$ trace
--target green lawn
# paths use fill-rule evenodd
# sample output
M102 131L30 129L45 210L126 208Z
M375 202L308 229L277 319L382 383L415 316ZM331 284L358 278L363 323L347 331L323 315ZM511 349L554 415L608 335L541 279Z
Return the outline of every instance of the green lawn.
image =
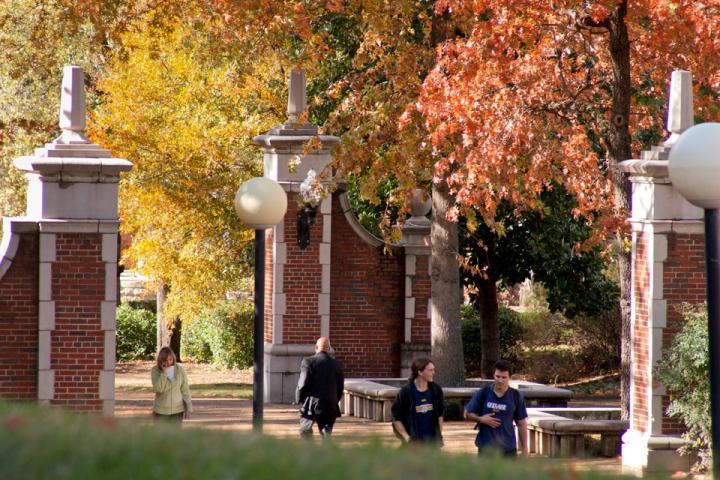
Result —
M191 386L191 393L193 398L208 398L225 397L239 399L252 399L252 385L243 383L207 383L205 384L196 384ZM154 394L151 385L120 385L116 387L116 391L123 392Z

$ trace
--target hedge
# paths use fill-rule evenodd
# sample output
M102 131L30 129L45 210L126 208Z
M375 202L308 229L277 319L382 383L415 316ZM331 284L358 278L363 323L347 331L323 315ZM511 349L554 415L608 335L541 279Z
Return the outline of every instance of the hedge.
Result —
M181 480L185 479L262 480L337 480L394 480L405 478L415 480L444 479L480 480L629 478L585 471L577 471L564 463L523 462L494 458L479 459L473 456L449 455L429 450L418 451L390 448L377 442L350 448L342 448L329 441L320 443L273 438L245 433L175 427L171 425L142 425L134 422L84 415L74 415L61 411L0 403L0 478L8 480L21 479L134 479Z

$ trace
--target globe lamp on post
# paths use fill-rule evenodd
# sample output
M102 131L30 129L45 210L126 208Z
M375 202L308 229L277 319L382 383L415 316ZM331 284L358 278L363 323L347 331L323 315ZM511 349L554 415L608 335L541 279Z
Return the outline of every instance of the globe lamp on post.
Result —
M691 203L704 209L706 273L710 374L711 428L713 464L713 478L720 479L720 293L718 289L720 285L720 123L703 123L690 128L680 135L670 152L668 170L673 187L677 190Z
M253 354L254 362L253 385L253 429L257 432L262 432L264 385L263 375L264 365L264 301L265 229L270 228L282 221L287 209L287 197L285 192L277 182L264 177L255 177L242 184L237 191L234 200L234 206L237 213L242 222L255 230L254 255L255 262L254 269L254 331Z

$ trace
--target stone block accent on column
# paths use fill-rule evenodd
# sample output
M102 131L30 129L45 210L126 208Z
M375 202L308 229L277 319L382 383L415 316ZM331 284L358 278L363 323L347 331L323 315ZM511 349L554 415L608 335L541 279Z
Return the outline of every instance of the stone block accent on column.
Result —
M403 249L405 260L405 300L404 323L404 341L401 347L401 376L409 378L412 361L417 357L430 355L431 348L430 331L430 258L431 251L429 239L431 224L427 216L430 211L432 203L428 194L418 189L410 203L411 215L404 224L400 226L402 233L401 245Z
M320 265L320 279L321 283L318 298L318 312L321 321L320 326L320 336L330 336L330 311L331 275L331 231L332 197L327 197L321 202L319 215L322 217L322 236L319 245L319 256L318 261Z
M131 162L111 157L110 152L86 139L83 134L85 124L84 75L80 67L65 67L64 72L60 116L61 136L35 151L35 155L17 158L15 167L25 171L28 180L27 217L4 223L11 248L16 236L7 225L33 225L36 252L24 252L34 265L33 276L24 275L33 281L34 309L25 308L34 314L35 324L26 331L36 337L28 351L34 351L35 357L32 367L37 371L35 398L41 403L61 406L77 410L114 413L115 327L115 308L117 300L117 244L118 232L117 203L119 173L131 169ZM17 255L7 271L10 278L0 279L0 306L4 300L4 285L11 282L18 259ZM18 310L21 298L10 295L11 310ZM6 338L0 339L0 351L6 351ZM0 268L6 264L5 252Z
M680 456L676 451L683 443L680 434L685 430L677 419L667 417L668 396L663 385L657 380L654 370L662 355L662 347L670 344L674 336L682 327L682 319L678 309L683 302L700 303L704 301L705 287L703 211L687 202L673 187L668 176L668 155L674 141L680 133L691 125L691 116L687 115L688 106L692 110L691 83L688 72L673 72L670 107L671 114L667 126L672 135L665 143L641 154L641 159L624 161L621 165L622 170L630 175L632 186L632 239L631 352L632 360L631 385L630 428L623 437L622 455L624 467L643 471L670 470L686 470L689 466L688 458Z
M53 265L56 260L56 250L57 234L44 232L39 235L39 299L38 309L39 313L38 332L38 398L41 404L48 404L55 396L55 386L54 371L51 366L52 349L51 340L56 324L56 313L55 302L52 297Z

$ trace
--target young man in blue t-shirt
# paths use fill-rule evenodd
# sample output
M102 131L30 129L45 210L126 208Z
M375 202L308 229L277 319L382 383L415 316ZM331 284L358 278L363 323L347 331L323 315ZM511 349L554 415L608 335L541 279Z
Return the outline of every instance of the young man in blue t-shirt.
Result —
M467 405L465 411L465 418L477 422L479 429L475 442L479 453L494 450L508 456L516 456L518 443L523 457L528 455L527 414L524 398L519 391L509 386L510 379L512 374L512 368L509 362L502 360L495 363L494 383L477 391ZM516 439L513 422L517 425L519 437L519 443Z

